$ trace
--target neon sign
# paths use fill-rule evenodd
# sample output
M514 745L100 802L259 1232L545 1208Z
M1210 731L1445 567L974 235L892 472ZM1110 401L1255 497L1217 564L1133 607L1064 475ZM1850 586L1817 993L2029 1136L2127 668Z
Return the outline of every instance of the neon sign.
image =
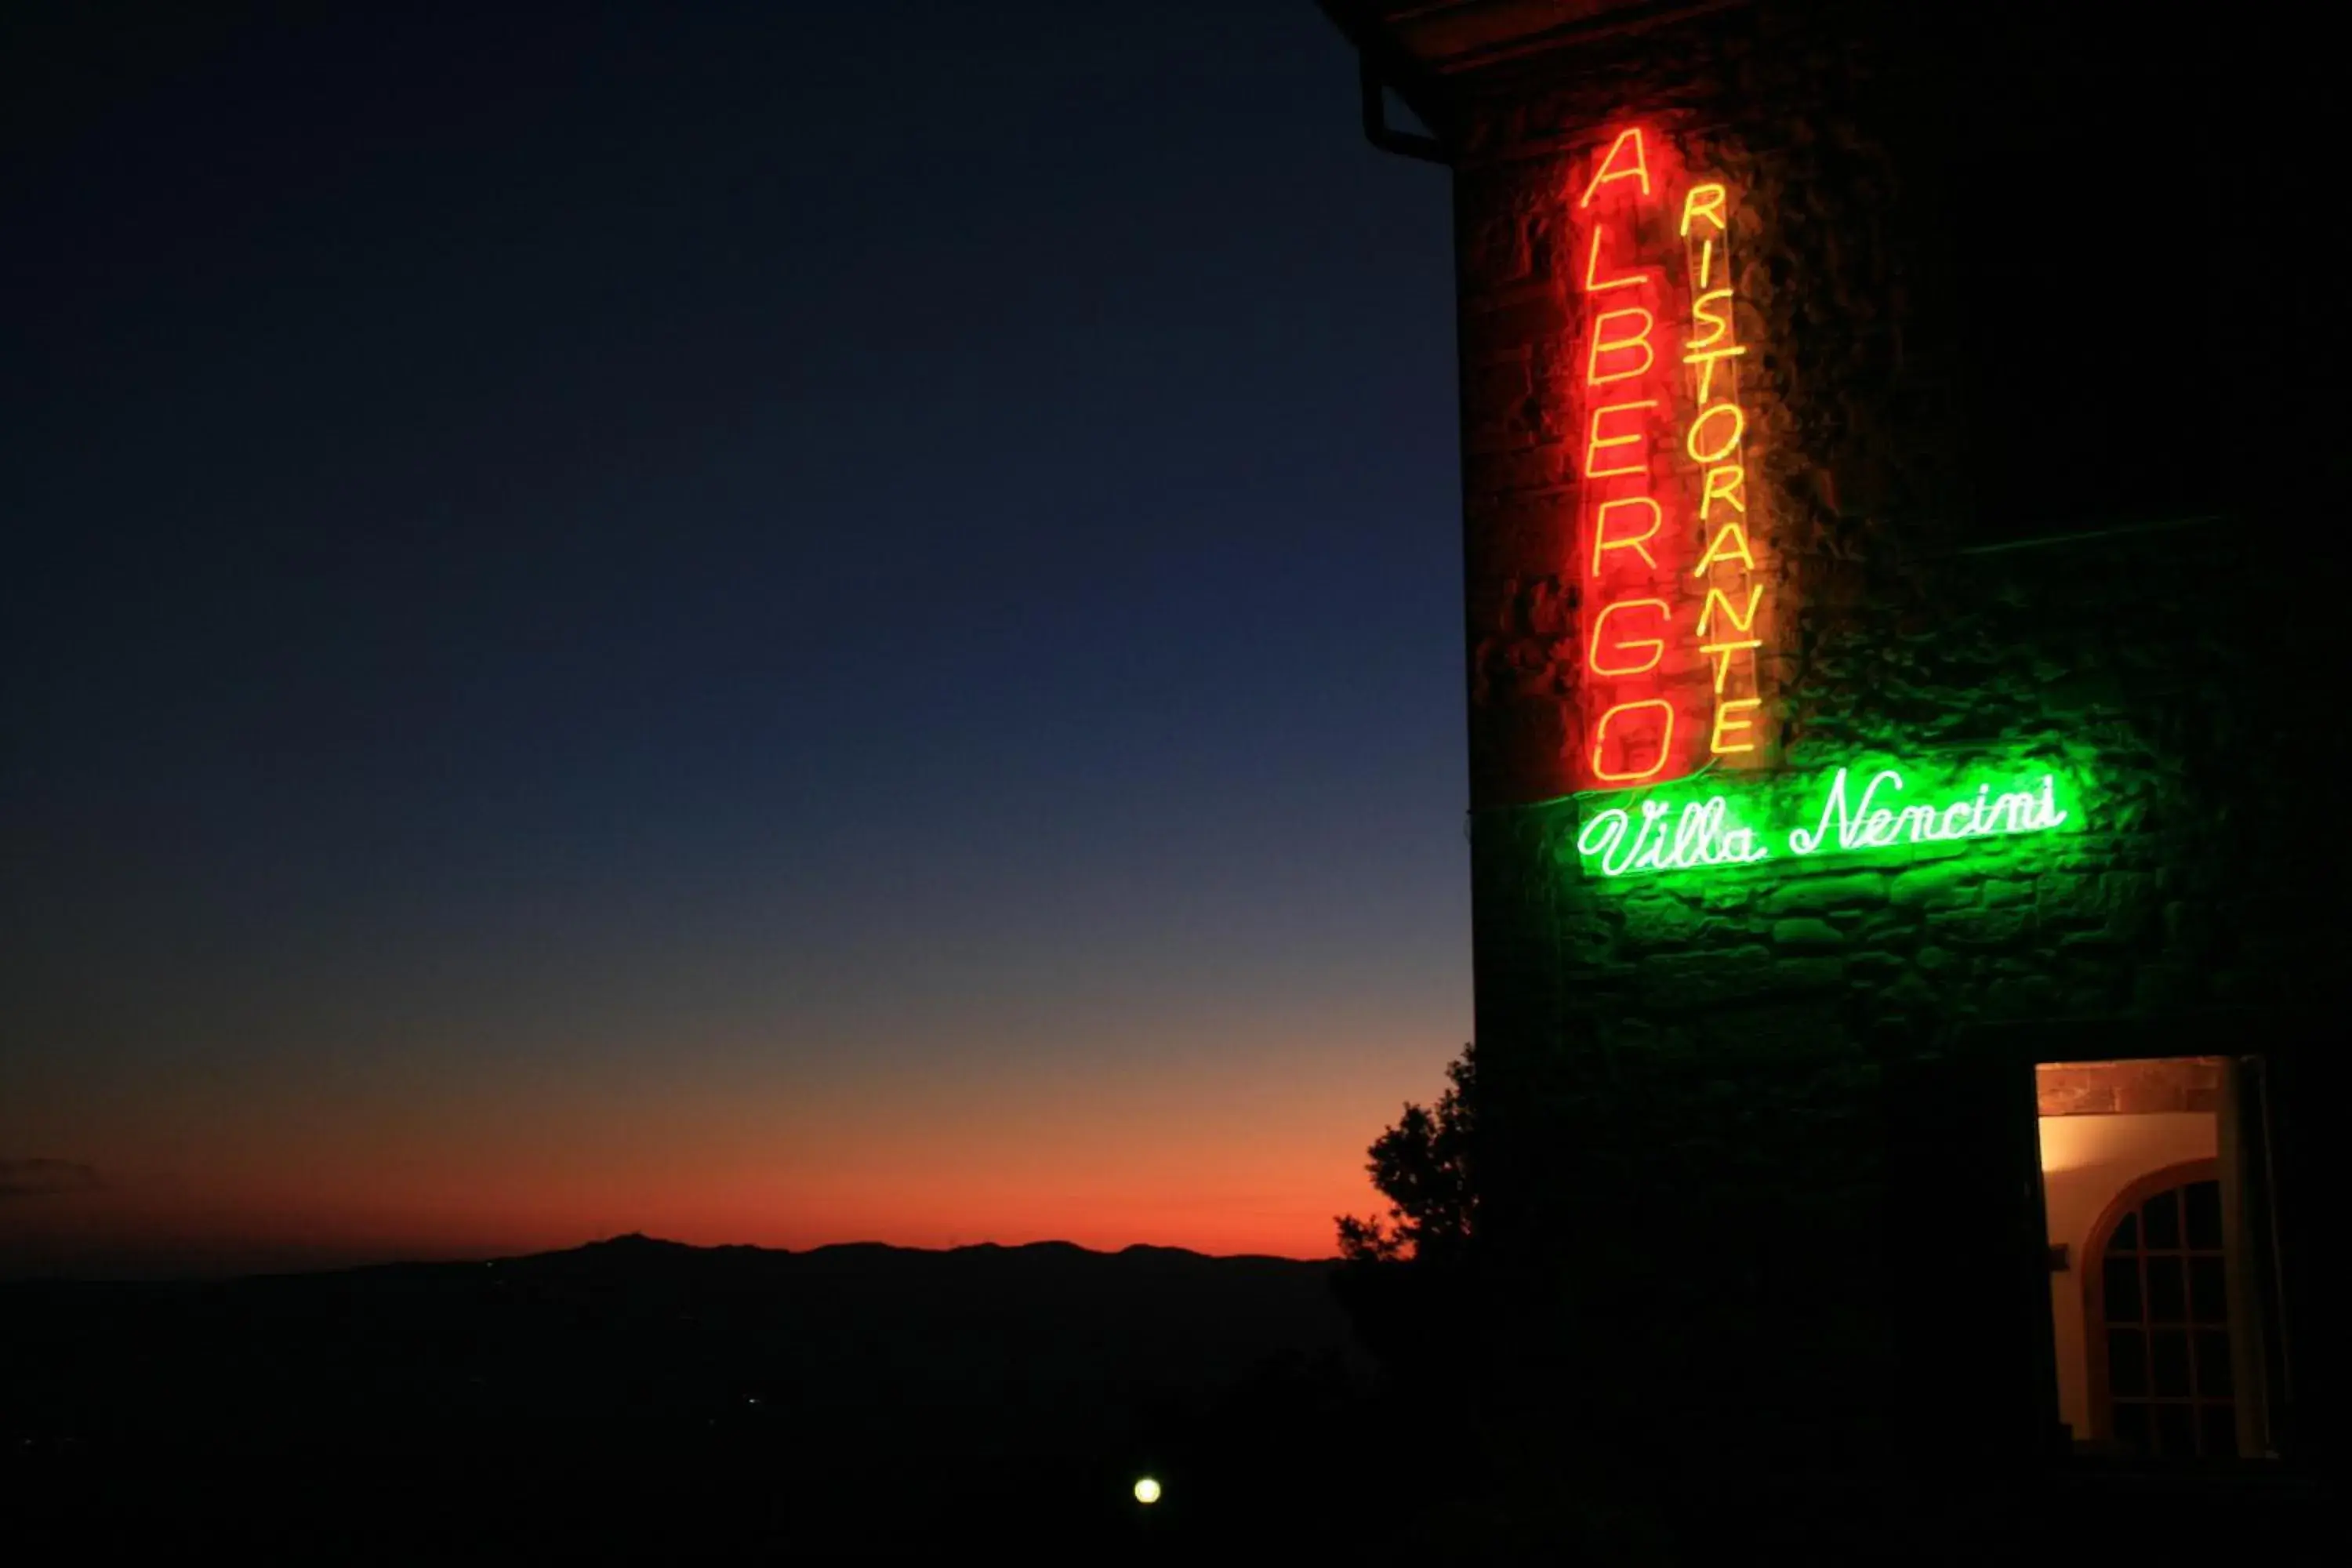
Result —
M1768 860L1869 854L1909 858L1975 841L2031 837L2082 826L2078 794L2054 769L1962 781L1940 789L1895 765L1868 769L1841 767L1827 780L1775 781L1735 797L1722 790L1617 795L1591 800L1575 837L1579 864L1587 873L1612 879L1639 874L1747 866Z
M1581 738L1574 742L1577 775L1590 787L1644 786L1684 776L1701 765L1744 766L1764 763L1764 650L1771 617L1755 546L1756 515L1747 478L1748 407L1741 402L1729 229L1732 193L1723 182L1688 180L1670 142L1644 126L1619 129L1580 180L1570 176L1570 227L1578 291L1586 297L1574 394L1577 455Z

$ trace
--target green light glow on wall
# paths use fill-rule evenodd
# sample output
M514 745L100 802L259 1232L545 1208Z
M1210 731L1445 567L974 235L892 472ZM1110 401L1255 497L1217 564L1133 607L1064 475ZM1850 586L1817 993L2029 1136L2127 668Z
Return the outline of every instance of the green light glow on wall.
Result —
M1648 790L1591 795L1581 801L1576 844L1579 864L1587 874L1605 879L1727 868L1826 858L1908 859L1948 854L1977 842L2030 837L2082 826L2084 815L2079 792L2063 771L2040 764L1960 767L1873 763L1842 767L1828 774L1740 781L1707 774Z

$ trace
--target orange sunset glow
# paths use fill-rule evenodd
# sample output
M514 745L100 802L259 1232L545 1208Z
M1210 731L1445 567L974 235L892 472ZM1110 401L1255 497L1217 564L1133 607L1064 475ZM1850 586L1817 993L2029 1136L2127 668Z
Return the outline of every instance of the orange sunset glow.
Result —
M944 1075L877 1091L850 1073L787 1088L746 1073L726 1086L635 1084L600 1093L577 1081L415 1084L336 1100L222 1096L197 1130L169 1127L186 1101L126 1100L89 1109L68 1140L110 1173L102 1187L15 1205L5 1235L20 1264L62 1268L150 1255L206 1270L401 1258L513 1255L633 1231L698 1244L798 1248L858 1239L926 1247L1058 1239L1104 1250L1141 1243L1216 1253L1318 1258L1333 1252L1332 1216L1380 1206L1364 1172L1364 1145L1407 1098L1428 1101L1443 1083L1422 1037L1378 1039L1362 1054L1292 1047L1259 1064L1041 1064L982 1078Z

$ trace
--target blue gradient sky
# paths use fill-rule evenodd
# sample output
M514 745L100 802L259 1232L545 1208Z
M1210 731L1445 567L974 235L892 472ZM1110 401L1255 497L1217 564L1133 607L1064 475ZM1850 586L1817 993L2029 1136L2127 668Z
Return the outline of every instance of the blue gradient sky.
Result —
M1350 53L1309 4L1232 3L1142 11L1066 5L399 7L298 25L26 26L5 179L6 570L0 605L0 1159L87 1166L0 1195L0 1269L163 1270L563 1245L633 1227L698 1241L1150 1241L1220 1250L1329 1251L1332 1212L1371 1206L1362 1148L1406 1099L1433 1096L1470 1021L1454 381L1446 177L1361 142Z

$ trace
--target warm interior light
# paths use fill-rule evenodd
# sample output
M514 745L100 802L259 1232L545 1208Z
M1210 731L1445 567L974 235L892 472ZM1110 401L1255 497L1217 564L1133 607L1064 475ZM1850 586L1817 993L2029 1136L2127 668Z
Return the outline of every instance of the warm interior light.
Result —
M1135 1482L1132 1490L1137 1502L1147 1506L1157 1502L1161 1495L1161 1485L1153 1478L1144 1477Z

